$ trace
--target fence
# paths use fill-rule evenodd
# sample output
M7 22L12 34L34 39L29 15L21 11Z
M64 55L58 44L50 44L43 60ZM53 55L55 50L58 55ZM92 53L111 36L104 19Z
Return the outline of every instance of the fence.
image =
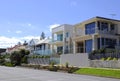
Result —
M116 59L120 58L120 53L103 53L101 54L89 54L89 59L92 60L98 59L99 61L99 59L111 57L112 58L118 58Z

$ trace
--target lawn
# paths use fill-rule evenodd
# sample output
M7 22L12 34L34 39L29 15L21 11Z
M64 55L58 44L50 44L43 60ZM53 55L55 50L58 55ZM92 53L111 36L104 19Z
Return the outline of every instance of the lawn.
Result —
M78 74L82 74L91 75L98 76L107 77L116 78L120 78L120 69L108 69L94 68L81 68L74 73Z

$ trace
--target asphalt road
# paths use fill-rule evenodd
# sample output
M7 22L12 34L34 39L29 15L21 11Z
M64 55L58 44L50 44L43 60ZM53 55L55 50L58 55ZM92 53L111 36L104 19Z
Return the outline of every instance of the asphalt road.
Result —
M39 70L29 69L25 68L13 67L8 67L0 66L0 81L120 81L120 79L105 78L101 77L88 76L84 75L71 74L58 72L54 72Z

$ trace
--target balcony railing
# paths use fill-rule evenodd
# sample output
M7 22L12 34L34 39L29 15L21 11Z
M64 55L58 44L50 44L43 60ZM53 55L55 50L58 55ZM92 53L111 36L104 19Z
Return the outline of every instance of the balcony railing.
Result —
M38 50L34 51L35 54L46 55L51 55L52 53L53 52L49 49L45 50Z
M111 30L105 29L100 30L96 27L97 28L87 29L88 30L83 29L85 30L81 29L83 30L77 29L74 34L76 36L82 36L86 35L85 32L86 34L86 30L88 34L87 35L90 33L91 32L102 34L106 34L115 35L117 32L116 28L115 30Z

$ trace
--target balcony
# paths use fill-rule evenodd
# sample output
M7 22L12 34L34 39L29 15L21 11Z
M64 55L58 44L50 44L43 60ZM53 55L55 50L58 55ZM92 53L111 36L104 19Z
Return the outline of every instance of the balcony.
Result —
M105 29L100 30L96 27L97 28L87 29L89 30L81 29L77 29L74 34L75 37L89 35L89 33L92 34L98 33L99 34L104 34L115 35L117 32L116 28L115 30L111 30ZM87 35L86 33L87 31Z
M49 49L45 50L38 50L34 51L35 54L44 55L51 55L52 53L53 52Z

